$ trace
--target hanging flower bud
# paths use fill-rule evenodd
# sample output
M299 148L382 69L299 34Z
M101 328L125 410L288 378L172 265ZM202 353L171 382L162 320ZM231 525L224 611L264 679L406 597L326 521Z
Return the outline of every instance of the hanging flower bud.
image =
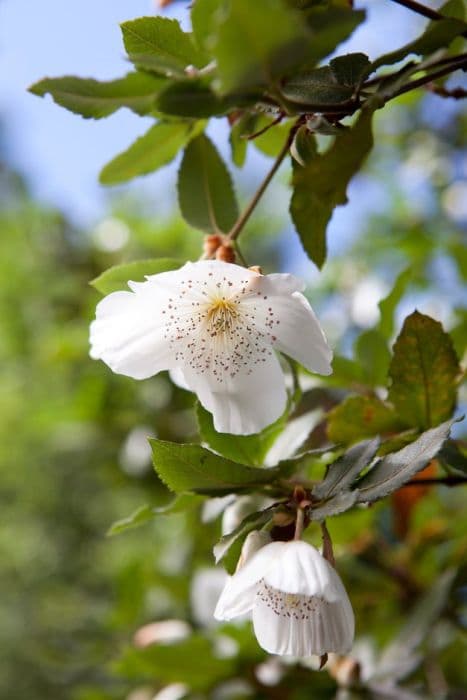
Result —
M234 263L236 258L235 250L232 245L228 244L224 244L217 248L215 255L216 260L222 261L228 263Z
M354 616L347 594L340 578L334 569L321 555L316 548L301 540L285 542L273 542L262 547L228 580L216 606L215 617L220 620L228 620L252 611L254 631L260 646L270 653L295 656L324 655L329 652L346 653L350 650L354 636Z

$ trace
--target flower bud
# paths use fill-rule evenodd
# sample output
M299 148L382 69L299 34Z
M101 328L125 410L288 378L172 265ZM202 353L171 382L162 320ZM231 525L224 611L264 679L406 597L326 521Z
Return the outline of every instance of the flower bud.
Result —
M220 261L230 263L234 263L236 256L234 248L229 244L225 244L218 247L215 254L216 259Z
M217 234L210 235L206 235L203 240L203 251L205 255L209 257L215 254L218 248L223 244L223 240L221 236Z

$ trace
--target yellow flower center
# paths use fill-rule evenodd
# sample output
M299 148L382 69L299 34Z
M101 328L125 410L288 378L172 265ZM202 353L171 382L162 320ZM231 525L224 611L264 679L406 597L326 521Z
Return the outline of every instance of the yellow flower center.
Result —
M235 303L224 298L218 298L211 303L207 312L207 320L210 328L213 333L223 333L227 331L231 331L239 314L238 310Z

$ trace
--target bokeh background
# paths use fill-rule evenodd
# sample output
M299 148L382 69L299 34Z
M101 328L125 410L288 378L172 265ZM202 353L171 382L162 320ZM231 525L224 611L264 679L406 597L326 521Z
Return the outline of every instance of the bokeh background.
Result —
M5 699L150 700L164 687L187 676L199 697L333 698L338 691L331 673L311 674L304 666L271 665L253 640L248 626L213 628L211 609L223 575L213 569L211 548L220 531L219 520L201 523L198 502L187 513L162 517L142 528L111 538L105 536L110 525L146 503L161 507L170 497L151 469L147 435L178 441L197 436L191 396L173 387L165 375L140 383L116 375L88 358L87 328L99 295L87 283L112 264L142 257L175 256L197 259L202 238L181 221L174 198L177 163L156 174L109 190L97 184L98 169L146 129L148 122L123 109L107 121L86 121L28 93L27 86L42 77L70 74L108 79L126 72L118 22L158 11L150 0L84 0L80 2L0 0L0 54L2 81L0 100L0 498L0 697ZM414 307L444 323L462 357L467 336L465 303L467 204L467 119L460 103L425 92L401 98L377 116L377 145L364 170L349 187L350 204L335 213L329 231L330 257L321 274L306 260L287 217L289 171L284 167L243 237L246 257L270 270L296 271L310 282L310 296L334 347L344 357L352 358L355 339L378 322L378 305L399 278L401 298L395 312L394 334ZM421 493L404 531L394 526L402 512L394 501L334 518L330 526L346 583L357 612L360 655L369 675L381 651L396 638L401 660L424 646L424 666L416 663L408 676L425 673L434 691L465 699L467 655L458 600L439 618L453 579L462 579L467 545L465 503L461 489L439 488ZM385 0L355 3L369 10L369 20L341 50L362 50L372 56L401 45L419 33L424 20ZM166 657L139 657L132 648L134 634L147 623L174 618L187 621L196 634L183 638ZM267 155L251 146L245 170L233 172L240 197L246 199L267 167ZM344 395L338 380L307 396L308 408L320 402L332 407ZM228 157L227 126L221 119L210 130L221 152ZM296 695L277 694L276 683L293 673ZM187 24L186 2L175 2L165 12ZM172 687L165 700L177 700L186 690ZM412 638L402 624L409 618Z

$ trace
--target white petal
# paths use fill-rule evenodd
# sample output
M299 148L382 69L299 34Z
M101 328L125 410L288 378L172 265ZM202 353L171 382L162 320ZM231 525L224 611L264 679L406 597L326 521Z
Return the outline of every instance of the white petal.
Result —
M89 354L95 359L102 359L115 372L139 379L144 379L170 367L173 361L172 353L162 330L164 321L158 307L160 300L159 294L149 287L149 283L143 283L137 293L124 291L111 293L99 303L96 310L96 320L91 323L90 332L91 349Z
M217 432L245 435L259 432L279 418L285 409L287 400L284 376L278 360L273 351L258 355L249 360L250 364L244 371L231 376L227 371L217 375L207 369L204 375L189 368L184 370L184 378L190 389L195 392L204 408L213 414L214 426Z
M247 535L243 544L240 557L237 566L237 570L244 567L246 564L258 550L272 542L270 534L264 530L260 531L254 530Z
M326 375L331 373L331 366L332 352L328 345L323 331L315 314L307 300L299 291L303 286L296 279L289 275L277 275L262 276L255 281L256 297L252 297L248 303L256 305L257 313L261 311L265 324L265 328L272 340L274 347L297 361L311 371Z
M253 610L253 620L254 628L259 644L268 652L282 655L309 656L314 654L321 655L328 652L345 653L351 649L354 632L354 621L352 609L347 598L331 603L318 597L288 594L273 588L262 582L259 586Z
M284 546L285 542L272 542L259 549L228 581L218 601L214 615L219 620L229 620L245 613L252 609L256 597L257 585L266 572L270 567L275 565L278 557Z

